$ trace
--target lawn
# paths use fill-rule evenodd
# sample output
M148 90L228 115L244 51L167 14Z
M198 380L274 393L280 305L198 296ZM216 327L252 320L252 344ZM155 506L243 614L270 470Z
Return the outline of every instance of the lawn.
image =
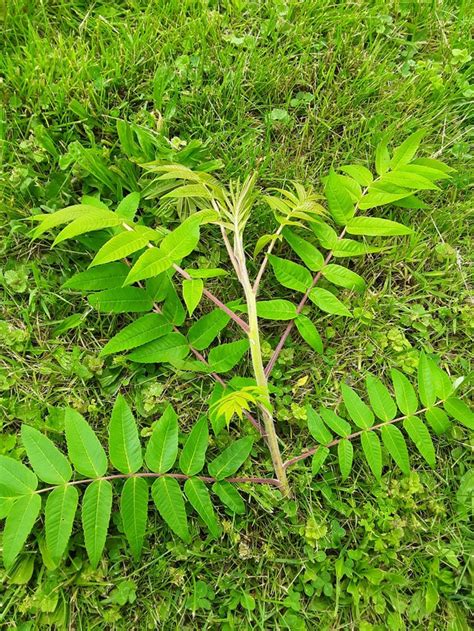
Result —
M453 377L469 377L473 315L469 291L469 167L473 88L470 33L474 15L469 1L328 0L288 1L196 0L89 2L81 0L3 2L0 66L0 455L25 457L19 434L22 423L46 430L61 440L64 427L62 407L69 404L85 415L103 439L117 392L121 392L133 407L143 438L170 401L178 412L180 427L186 428L208 409L211 381L161 365L150 371L117 357L99 357L100 348L120 329L121 319L95 312L80 294L60 287L75 272L86 270L91 258L87 245L68 240L52 250L47 239L31 240L31 216L77 203L82 195L96 196L113 205L134 186L135 165L125 158L122 120L142 128L145 151L147 129L163 136L163 147L179 149L199 140L207 159L220 160L219 176L225 181L257 171L259 186L280 187L295 179L320 191L331 166L356 162L373 168L376 144L388 133L396 144L418 129L426 129L422 155L438 158L457 171L436 190L424 192L425 209L390 208L388 217L413 226L416 233L355 261L353 269L367 280L366 292L349 296L355 318L347 319L319 313L318 328L326 350L318 355L291 334L273 372L275 413L290 457L308 445L305 404L337 404L339 382L346 380L358 386L367 370L384 379L392 367L414 377L421 350L436 358ZM66 559L57 567L50 561L39 526L13 571L0 570L0 628L24 630L37 629L243 629L467 630L472 612L472 533L468 527L474 481L469 469L473 438L465 427L456 426L434 440L437 458L434 470L413 449L410 476L389 465L378 483L361 457L356 459L351 476L342 480L334 457L316 477L304 461L290 471L294 497L286 500L269 487L245 486L246 514L233 516L221 509L222 537L212 541L194 522L190 545L173 536L151 509L144 552L139 562L133 561L114 513L105 554L96 570L88 563L80 531L74 532ZM218 242L208 235L196 260L212 267L230 267ZM176 226L175 208L149 199L145 205L159 224ZM249 241L274 228L270 211L263 209L248 227ZM282 325L265 323L263 353L269 360ZM235 285L215 279L206 284L225 301L235 298ZM280 290L272 281L261 289L267 300ZM132 184L122 191L113 178L119 173ZM268 456L263 456L262 471L270 467ZM460 386L464 396L469 394L467 380Z

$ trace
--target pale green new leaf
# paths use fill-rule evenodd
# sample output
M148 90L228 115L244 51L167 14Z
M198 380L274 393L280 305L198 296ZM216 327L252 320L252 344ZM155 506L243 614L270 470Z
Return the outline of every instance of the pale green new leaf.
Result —
M184 280L182 285L183 291L183 298L185 303L188 310L189 315L191 316L199 303L202 297L204 286L202 279L192 279L188 280Z
M311 271L320 271L324 264L324 258L320 251L313 245L300 237L287 228L285 228L282 233L286 241L297 255Z
M418 393L422 404L426 407L432 407L436 401L436 395L435 380L429 360L424 352L420 353L418 368Z
M162 197L165 198L178 198L176 199L192 197L207 199L212 199L212 193L202 184L191 184L187 185L184 185L171 191Z
M381 433L383 444L396 463L405 475L409 475L410 471L410 466L407 446L403 435L399 429L393 425L386 425L381 428Z
M365 288L365 280L358 274L345 267L334 264L328 264L322 269L322 273L325 278L334 284L345 288L359 291L363 291Z
M184 500L182 492L178 483L174 478L162 477L156 480L152 487L152 497L160 515L172 531L184 541L189 542L190 538Z
M238 491L232 483L221 481L213 484L212 488L213 492L217 495L223 504L234 514L243 515L246 511L246 506Z
M320 415L308 404L306 408L307 421L308 429L311 435L316 441L322 445L326 445L330 443L333 439L333 437L322 420Z
M192 478L185 481L184 491L187 498L192 506L196 511L207 526L212 536L215 538L219 537L221 530L219 526L210 496L205 484L202 480L196 478Z
M392 170L400 167L409 163L414 157L422 139L426 135L426 130L419 130L412 134L398 147L394 149L392 158L390 162L390 167Z
M374 185L370 187L369 191L362 199L359 203L359 207L361 210L365 210L392 203L412 195L412 191L408 190L396 192L389 192L379 189Z
M332 410L325 408L320 408L320 414L327 426L337 434L344 438L350 435L352 431L351 425L345 420L340 417Z
M34 229L32 236L36 238L45 232L59 225L70 222L97 211L97 207L90 205L81 204L77 205L74 205L49 214L45 214L35 215L31 217L32 220L41 222L38 227Z
M375 157L375 165L377 174L380 176L384 175L388 169L390 164L390 155L387 147L389 140L388 134L385 134L379 143L376 148Z
M82 500L82 523L84 534L84 540L87 553L91 564L93 568L97 567L105 545L111 514L113 490L111 483L106 480L96 480L87 487Z
M392 368L391 375L398 407L402 413L408 416L415 414L418 408L418 401L416 393L412 385L403 373L395 369Z
M339 168L350 176L355 180L363 187L367 187L371 184L373 180L373 176L371 172L364 166L360 165L344 165Z
M380 379L372 375L368 374L366 377L366 387L370 403L375 414L379 419L385 422L393 420L395 418L397 411L397 407L391 396L389 391Z
M71 535L79 497L76 487L67 485L63 485L56 488L49 493L46 503L45 510L45 534L47 549L54 563L58 564L63 556Z
M326 313L348 317L352 317L351 313L345 305L333 294L329 291L315 286L310 292L309 295L310 300L320 309Z
M69 457L73 465L77 472L87 477L96 478L104 476L107 470L108 463L106 454L100 442L95 433L85 419L75 410L71 408L66 408L65 413L65 431Z
M37 489L38 482L37 477L30 469L20 462L10 457L6 456L0 455L0 497L12 497L29 494Z
M183 473L190 476L198 474L204 466L209 434L207 418L203 415L193 427L182 450L179 461L180 468Z
M89 232L111 227L122 225L123 219L111 211L102 210L96 209L72 221L69 225L62 229L53 242L54 246L67 239L73 238Z
M72 475L72 469L67 459L59 450L49 438L31 426L23 424L21 430L22 441L32 468L40 479L52 485L63 484L69 481Z
M116 214L125 219L129 221L133 220L138 209L140 201L140 192L131 192L122 199L116 209Z
M347 233L354 235L377 236L382 236L405 235L413 233L413 230L399 223L393 221L375 217L355 217L349 221L346 227Z
M215 309L215 310L203 316L191 326L188 332L188 339L191 346L198 350L204 350L213 342L220 332L226 327L229 322L230 318L226 313L219 309Z
M199 268L201 269L186 268L185 270L191 278L196 279L206 279L220 277L228 275L228 273L225 269L219 268Z
M136 226L134 230L120 233L114 236L100 248L90 265L91 267L111 262L117 261L130 255L146 247L150 240L159 236L152 230L144 227Z
M149 487L147 482L144 478L132 477L126 480L122 490L120 502L120 510L124 532L135 560L139 559L143 545L146 529L148 513Z
M364 454L368 464L372 472L377 480L380 480L382 472L382 452L379 438L374 431L368 431L361 434L361 443Z
M341 474L343 480L347 479L351 471L353 462L353 447L352 442L346 439L342 439L337 445L338 461Z
M90 305L100 312L107 313L135 313L149 311L153 308L153 300L144 289L136 287L124 287L121 288L105 290L91 295L88 298Z
M325 189L325 194L327 199L329 210L336 223L339 225L345 225L349 219L354 215L354 204L350 195L340 178L332 168L326 180Z
M129 269L124 263L114 262L76 274L67 280L62 286L64 288L82 291L93 291L118 288L122 286L128 274Z
M160 249L153 247L143 252L130 270L124 284L129 285L136 282L157 276L172 267L173 263L173 259L167 254Z
M414 443L431 468L435 467L436 460L435 451L430 434L428 430L420 418L415 416L404 419L403 424L405 430L410 438Z
M415 190L440 190L438 186L431 180L420 174L405 170L397 170L386 174L383 178L384 182L388 182L398 186Z
M131 410L126 401L122 395L118 395L114 405L109 426L109 454L110 460L116 469L124 474L135 473L141 468L143 463L142 452L137 426Z
M359 429L369 429L374 423L375 417L372 411L353 389L345 384L341 384L341 389L344 403L349 414L349 415Z
M7 516L2 539L4 566L8 569L12 566L31 532L41 510L41 496L32 492L17 499L10 510Z
M163 315L155 313L150 313L141 317L125 327L109 340L98 355L103 356L128 350L141 346L164 336L172 331L172 325L165 319Z
M178 361L185 358L189 352L189 345L186 339L181 333L176 332L172 332L137 348L126 357L132 361L145 364L152 363L161 363Z
M310 273L307 269L296 263L278 257L270 254L268 258L271 264L276 278L284 287L304 293L312 284L312 277Z
M294 304L286 300L278 299L273 300L263 301L257 302L257 316L264 319L284 321L293 319L297 317L296 307Z
M252 449L253 443L253 437L247 436L234 442L213 460L208 465L209 474L218 480L222 480L234 474L248 458Z
M298 331L306 343L317 353L322 354L323 352L323 345L322 340L315 326L308 317L300 314L296 317L295 322Z
M155 426L147 446L145 456L145 461L149 469L156 473L164 473L170 470L175 463L178 451L178 422L176 413L171 405L169 404Z
M318 474L322 466L326 460L330 452L328 448L323 445L320 445L314 455L312 459L312 475L315 476Z
M248 350L249 344L248 339L244 339L233 342L220 345L211 349L208 358L208 362L212 371L218 373L222 373L227 372L237 365Z
M459 422L469 429L474 431L474 414L466 404L461 400L455 397L451 397L446 400L444 404L444 408L448 415L454 418Z

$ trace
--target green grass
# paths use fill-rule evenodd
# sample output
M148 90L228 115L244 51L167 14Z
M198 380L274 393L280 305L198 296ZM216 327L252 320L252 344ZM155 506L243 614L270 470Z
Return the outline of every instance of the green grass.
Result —
M473 322L468 290L471 242L468 230L469 99L473 97L468 50L472 15L468 1L397 2L375 1L201 2L193 1L99 3L19 0L2 4L3 39L0 63L0 153L3 157L1 185L0 453L22 455L17 434L22 421L62 432L60 406L73 404L103 429L119 387L136 406L144 436L167 399L174 403L184 427L204 410L207 381L183 381L162 367L153 375L96 357L101 346L117 328L118 321L88 311L85 301L59 287L75 268L83 269L91 257L72 244L53 251L28 237L30 213L74 203L92 180L68 161L68 147L75 142L100 148L105 158L117 154L116 118L124 118L187 140L206 141L211 157L223 159L226 176L242 176L257 168L261 184L272 186L296 178L316 187L331 165L351 161L371 163L376 142L389 129L397 140L422 127L428 129L426 149L458 170L443 190L424 196L430 209L389 214L416 227L416 236L381 254L367 257L356 265L369 283L365 295L351 299L358 316L349 322L324 317L319 326L327 350L322 359L291 341L274 371L278 417L289 453L297 453L306 440L301 413L304 401L336 401L336 383L346 376L356 383L366 369L383 376L392 366L414 373L420 348L437 355L453 375L468 375ZM115 525L104 562L95 573L88 566L79 535L63 568L46 570L32 545L12 579L0 569L0 627L8 629L64 628L93 629L417 629L466 630L473 603L470 589L472 542L467 523L469 436L457 429L450 436L436 440L438 467L433 472L414 454L410 479L391 469L378 485L363 464L343 483L332 460L323 476L313 480L303 464L291 473L296 499L283 502L269 489L250 489L248 515L234 520L222 513L226 535L212 544L196 535L189 549L173 540L154 515L150 518L147 550L140 564L134 566ZM62 319L83 312L80 326L54 334ZM218 263L218 246L209 239L202 253ZM254 225L255 234L271 220L264 213ZM266 340L274 346L278 331L269 326ZM224 283L214 289L225 297Z

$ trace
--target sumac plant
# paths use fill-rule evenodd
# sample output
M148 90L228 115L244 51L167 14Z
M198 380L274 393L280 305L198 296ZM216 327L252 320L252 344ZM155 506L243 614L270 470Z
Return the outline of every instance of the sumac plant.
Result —
M105 544L115 493L119 493L122 525L133 555L138 558L145 537L150 495L163 521L181 539L189 542L188 513L193 508L213 538L221 532L214 508L215 497L235 514L246 510L240 492L245 484L270 484L286 496L292 494L287 472L295 463L312 458L312 473L316 475L334 448L343 479L350 475L354 459L353 441L360 440L361 450L374 476L379 479L389 456L405 474L410 470L407 436L430 466L435 467L435 452L431 435L446 432L453 419L473 429L473 414L455 394L461 379L453 380L435 360L421 352L415 385L396 369L391 372L391 386L367 373L364 395L343 382L338 410L307 406L307 424L314 443L298 454L282 453L269 381L274 365L289 335L295 330L316 354L324 351L317 325L318 312L351 319L351 308L337 294L337 287L362 293L366 281L347 266L347 261L385 248L380 239L411 235L411 227L376 215L377 209L393 206L416 210L425 206L417 196L421 191L438 189L436 182L450 178L451 169L439 160L415 157L423 133L416 132L390 153L384 141L376 148L375 175L365 166L351 164L332 169L324 181L324 197L297 183L286 189L259 190L254 176L225 186L212 173L161 160L142 165L156 180L155 190L161 191L158 205L176 201L189 215L172 231L139 215L140 193L129 193L113 211L94 197L58 211L35 216L35 239L60 226L53 245L96 231L98 247L89 268L67 280L65 287L87 293L90 306L106 314L132 314L133 319L102 347L101 357L120 354L133 364L166 364L171 371L208 375L216 382L209 404L209 413L196 421L179 452L179 418L170 404L155 425L146 447L141 444L134 416L122 395L116 399L109 426L108 455L88 422L74 409L65 410L66 456L44 433L24 424L21 438L31 467L13 459L0 456L0 511L6 522L3 537L5 566L12 566L44 507L45 542L51 560L59 564L67 548L82 490L81 511L85 546L91 563L97 566ZM226 305L205 287L205 280L226 275L228 270L195 266L193 256L205 231L209 239L221 238L237 280L242 292ZM250 420L255 429L208 457L209 421L216 435L237 418ZM274 476L238 477L239 470L254 451L254 436L260 436L273 464ZM275 231L261 236L251 249L253 261L249 266L249 246L245 241L246 227L263 204L268 204L275 218ZM262 354L262 321L284 322L283 331L266 366ZM286 291L283 298L259 299L260 286L269 270ZM251 359L251 373L225 381L224 376L237 366L248 367L247 356ZM197 319L192 315L203 298L213 307ZM230 342L215 341L231 322L234 328ZM318 286L321 278L335 286L330 290ZM246 423L239 423L240 432L245 433Z

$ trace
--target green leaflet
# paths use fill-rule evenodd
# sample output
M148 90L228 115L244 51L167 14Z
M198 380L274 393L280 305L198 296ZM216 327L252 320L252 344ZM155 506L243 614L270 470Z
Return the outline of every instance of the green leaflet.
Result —
M61 484L68 482L72 475L72 469L67 459L59 450L50 439L33 427L23 424L21 430L22 441L32 468L40 479L52 485Z
M354 213L354 205L351 197L340 178L332 168L326 180L325 189L325 194L327 199L329 210L336 223L340 225L344 226Z
M148 514L149 488L147 481L144 478L132 477L127 479L122 489L120 504L120 510L124 532L135 560L139 560L141 553L145 536Z
M126 401L122 395L118 395L114 405L109 426L109 452L110 460L116 469L124 474L135 473L141 468L143 463L142 452L137 426L131 410Z
M98 438L88 423L78 412L71 408L66 408L65 413L65 431L69 457L77 472L87 477L96 478L104 476L107 470L108 463L106 454Z
M437 435L441 435L449 430L451 426L451 423L446 412L439 408L433 408L425 411L425 417L428 423Z
M390 162L390 168L393 170L402 166L410 162L414 157L422 139L426 135L426 130L421 129L411 135L398 147L394 149L392 158Z
M318 271L324 266L324 257L314 245L303 239L287 228L284 228L282 233L286 241L297 255L311 271Z
M420 418L415 416L404 419L403 424L405 430L410 438L416 446L421 454L430 466L431 468L435 468L436 459L434 446L429 432Z
M172 331L172 325L167 321L163 315L155 313L150 313L139 318L125 327L114 336L109 341L100 352L100 356L104 356L132 349L146 344L164 336Z
M422 404L426 407L432 407L436 401L435 377L432 371L429 360L424 352L420 353L418 368L418 393Z
M367 245L366 243L349 239L340 239L334 244L333 255L336 258L353 257L381 251L381 248Z
M32 237L35 239L45 232L59 225L70 222L76 219L98 210L95 206L83 204L78 204L60 210L53 213L36 215L31 217L32 220L41 222L38 227L33 230Z
M325 248L329 250L333 249L337 244L339 240L338 236L334 229L325 222L320 219L317 219L311 223L311 228L316 236L321 245Z
M366 377L366 386L371 406L376 416L381 420L385 422L393 420L397 413L397 407L388 390L379 378L369 374Z
M36 490L38 483L37 476L29 469L24 465L11 457L0 455L0 496L5 497L13 497L28 494Z
M158 237L157 233L151 229L140 226L136 226L134 230L130 231L125 231L114 236L102 246L95 256L90 265L91 268L95 266L119 260L125 258L147 246L150 241Z
M328 448L323 445L320 445L314 455L312 459L312 475L315 476L318 474L322 466L326 460L330 452Z
M73 220L69 225L62 229L53 242L53 247L63 241L89 232L111 227L122 225L123 219L111 211L101 210L97 208L85 215Z
M361 435L361 443L364 454L368 464L372 472L377 480L380 480L382 473L382 452L379 437L374 431L364 431Z
M196 269L190 268L186 268L185 272L186 271L192 279L206 279L219 277L228 275L228 273L225 269L219 268L202 268Z
M388 134L385 134L379 143L376 148L375 159L375 164L377 175L382 176L388 170L390 163L390 155L387 147L389 140Z
M61 287L81 291L92 291L121 288L127 276L129 269L124 263L116 262L109 263L99 267L86 270L71 277Z
M300 265L291 261L280 258L270 254L268 257L274 272L276 278L284 287L304 293L312 285L312 277L310 273L307 269Z
M145 290L137 287L122 287L124 288L109 289L90 295L88 298L90 305L100 312L109 313L136 313L140 312L151 311L153 307L153 299L147 294Z
M190 538L184 500L182 492L178 483L175 479L166 477L161 477L154 482L152 488L152 496L159 513L172 531L184 541L188 543Z
M189 345L186 339L181 333L176 332L172 332L155 340L138 347L127 356L131 361L147 364L150 363L162 363L182 360L189 354Z
M349 423L340 417L332 410L325 408L320 408L320 414L324 421L326 425L338 435L344 438L350 435L352 431L352 429Z
M444 408L448 414L450 416L454 418L462 424L469 429L474 430L474 414L464 402L457 398L451 397L445 401Z
M199 241L200 235L200 231L199 224L193 215L188 218L177 228L164 237L160 245L160 250L173 261L181 260L190 254L196 247Z
M158 275L172 267L174 261L170 257L170 256L157 248L151 248L143 252L129 272L124 282L124 285L129 285L139 281L147 279Z
M342 266L334 264L327 264L322 270L322 275L333 284L341 286L345 288L359 291L363 291L365 288L365 280L358 274Z
M335 296L329 291L315 286L310 292L309 295L310 300L320 309L325 312L331 314L352 317L351 313L345 305Z
M242 516L246 511L246 507L238 491L233 484L223 481L213 483L212 490L218 496L221 501L231 512Z
M32 492L17 499L11 508L7 516L2 539L4 566L8 569L12 566L23 547L37 519L41 509L41 496Z
M348 234L356 235L375 236L384 236L405 235L413 233L413 230L399 223L384 219L373 217L355 217L347 223L346 230Z
M350 474L352 468L353 460L353 446L351 442L346 439L341 439L337 446L338 460L341 475L343 480L347 479Z
M192 506L197 512L208 528L212 536L215 538L219 537L221 530L218 523L210 496L205 484L202 480L195 478L187 479L184 485L184 491L187 498Z
M179 298L176 290L173 284L170 285L166 294L165 301L163 305L162 312L165 318L172 324L177 327L179 327L186 321L186 312Z
M230 321L230 317L220 309L215 309L215 310L203 316L196 322L192 325L188 332L188 339L191 346L198 350L204 350L211 344L218 335L220 331L224 329Z
M111 514L113 490L110 482L106 480L96 480L87 487L84 494L82 504L82 523L84 534L84 540L87 553L91 564L93 568L97 567L105 545Z
M53 561L58 564L62 558L67 546L72 532L73 524L77 508L79 496L77 489L73 486L64 485L57 487L48 494L45 509L45 533L47 549Z
M149 469L156 473L164 473L170 470L175 463L178 451L178 424L177 415L170 404L156 424L147 446L145 456L145 461Z
M208 465L209 474L217 480L222 480L234 474L248 458L252 449L253 443L253 437L247 436L234 442L213 460Z
M362 187L367 187L371 184L373 180L373 176L371 172L365 166L361 165L344 165L340 167L340 171L341 170L349 175L357 181Z
M296 317L295 322L298 331L306 343L317 353L322 354L323 352L323 342L315 326L308 317L300 314Z
M404 374L395 369L392 369L391 373L397 404L402 413L409 416L414 414L418 408L418 401L415 390Z
M192 429L181 452L179 463L181 471L187 475L196 475L204 468L206 452L208 445L209 434L207 418L203 415L197 422Z
M397 170L386 174L383 179L386 182L392 183L401 187L417 190L440 190L438 186L430 179L418 173L406 170Z
M249 346L248 339L233 342L220 345L211 349L208 358L208 362L212 371L218 373L222 373L227 372L233 368L240 361L247 351Z
M380 428L383 444L396 463L405 475L409 475L410 471L410 466L408 452L405 440L400 430L393 425L387 425Z
M330 443L333 439L333 437L322 420L319 414L308 404L306 407L308 429L310 433L315 440L322 445L326 445Z
M140 202L140 192L131 192L122 199L116 209L116 214L125 219L129 221L133 220L138 209Z
M360 210L365 210L388 204L389 204L407 197L411 196L412 192L408 190L394 193L385 191L377 188L374 184L369 190L369 192L364 196L359 204Z
M369 429L374 423L374 415L372 411L359 396L354 390L345 384L341 384L341 389L343 400L350 417L359 429Z
M202 279L192 279L190 280L184 280L182 285L183 289L183 298L185 303L189 314L191 317L195 309L199 303L202 297L204 286Z
M257 316L264 319L284 321L294 319L297 315L296 306L287 300L275 299L276 300L261 301L257 302Z

